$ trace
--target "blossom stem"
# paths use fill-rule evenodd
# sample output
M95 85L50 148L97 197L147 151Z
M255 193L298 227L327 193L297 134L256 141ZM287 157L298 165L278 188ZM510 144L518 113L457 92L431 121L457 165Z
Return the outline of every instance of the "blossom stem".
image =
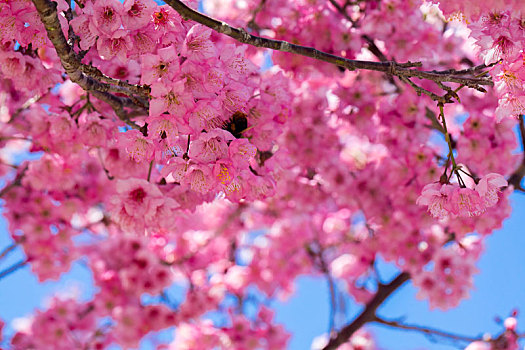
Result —
M438 105L440 112L439 116L440 116L443 125L443 129L445 134L445 139L447 143L449 149L449 153L448 156L450 159L452 163L452 170L451 174L455 173L457 177L460 184L460 185L465 186L458 171L458 167L456 161L454 157L453 150L450 133L449 133L447 128L445 116L444 114L443 103L439 102Z
M428 336L435 336L452 339L457 341L468 342L480 341L483 337L475 337L467 336L451 333L444 331L428 327L425 327L417 325L405 324L395 321L386 320L377 316L376 317L373 322L386 326L390 327L397 328L409 331L415 331L420 332Z
M147 177L147 181L150 182L151 175L153 166L153 160L152 160L149 165L148 173Z

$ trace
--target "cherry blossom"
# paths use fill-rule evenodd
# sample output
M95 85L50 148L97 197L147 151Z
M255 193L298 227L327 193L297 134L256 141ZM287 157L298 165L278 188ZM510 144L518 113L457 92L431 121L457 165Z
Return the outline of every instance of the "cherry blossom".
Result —
M343 1L223 0L154 2L150 0L92 0L65 2L5 0L0 7L0 171L4 186L1 192L10 238L23 257L17 269L27 266L40 282L60 278L78 260L91 271L95 295L88 300L54 295L43 309L36 310L13 335L5 335L2 342L15 349L135 348L156 332L175 329L174 341L157 345L169 349L285 349L293 336L276 319L270 301L293 297L298 276L309 275L328 280L335 299L347 297L362 305L367 324L377 316L368 304L395 282L391 292L409 280L431 308L450 309L468 297L487 238L511 213L510 193L523 190L520 183L525 173L517 129L524 130L525 91L523 3L519 1ZM373 333L359 325L351 335L343 335L343 325L333 323L332 334L314 340L313 348L376 349ZM473 338L466 349L489 349L499 340L515 350L519 333L515 314L504 321L500 335L492 340ZM379 279L376 262L384 261L400 273L390 282ZM355 69L345 64L354 59L371 69ZM208 14L194 14L201 4Z

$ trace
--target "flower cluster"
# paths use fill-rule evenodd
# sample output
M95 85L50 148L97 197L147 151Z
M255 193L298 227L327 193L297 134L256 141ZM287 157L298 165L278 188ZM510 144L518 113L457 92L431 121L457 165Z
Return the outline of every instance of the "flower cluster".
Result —
M472 275L478 271L474 264L481 254L482 248L482 242L479 237L469 236L458 242L437 251L430 262L433 268L430 270L422 271L414 275L413 280L414 285L419 288L417 297L421 299L428 299L431 308L435 308L446 309L452 307L457 306L462 299L466 298L473 284L473 279Z
M100 244L101 247L92 252L88 251L90 257L90 261L96 282L102 289L101 293L108 293L113 300L112 307L126 302L126 300L130 295L139 296L145 293L153 294L157 293L171 284L173 278L169 267L162 263L161 259L151 252L147 246L147 242L142 237L124 236L118 236ZM106 301L111 300L107 296ZM115 254L116 250L120 254Z
M55 27L51 26L54 4L42 18L36 8L24 0L7 0L0 3L0 168L6 186L1 192L11 237L25 255L24 261L41 281L59 278L77 258L85 258L98 292L87 303L54 299L46 311L40 311L10 341L13 348L74 348L137 347L146 334L177 326L173 348L283 349L291 336L276 321L263 299L292 296L299 275L328 275L357 303L368 303L378 282L373 266L380 258L411 275L420 296L442 310L456 305L468 295L485 236L499 227L510 212L509 197L520 157L513 154L517 146L516 121L508 116L523 112L523 21L513 12L482 13L497 2L441 2L446 15L462 9L472 21L468 25L484 60L490 67L496 88L484 95L467 87L454 88L464 106L448 103L438 117L435 101L417 95L406 82L383 72L343 70L296 54L277 52L271 57L274 65L266 70L258 68L269 56L186 18L170 7L150 0L82 0L74 4L58 0ZM213 15L253 33L309 46L347 58L389 61L421 60L427 70L464 69L481 62L468 47L466 27L459 23L444 23L436 7L417 0L352 1L208 0L201 4ZM372 349L376 347L370 333L360 330L341 349ZM430 92L436 91L436 84L412 79ZM221 312L220 323L205 320L209 312ZM444 136L450 149L443 151L435 133ZM183 1L195 9L198 1ZM56 41L61 28L65 40ZM506 1L520 9L518 1ZM34 0L36 6L48 0Z
M507 118L497 123L493 117L482 113L472 114L463 124L463 132L459 138L457 143L458 157L458 161L464 164L468 164L470 170L475 174L481 174L496 173L504 175L509 175L513 170L517 168L521 157L513 152L518 145L517 136L514 131L516 124L514 119Z
M72 299L65 299L53 298L45 311L37 311L33 318L25 320L23 327L12 337L11 344L14 349L36 349L49 350L53 349L62 350L81 347L86 348L104 348L110 344L110 340L107 333L102 330L97 329L95 314L93 312L93 305L89 304L81 304Z
M491 68L490 73L494 78L496 90L499 98L499 105L496 111L496 116L499 120L512 115L519 115L525 113L525 89L523 88L525 79L525 71L523 67L523 52L525 40L525 28L521 17L507 11L501 11L491 8L489 13L484 14L478 21L469 26L472 30L471 37L476 38L476 43L480 48L480 53L484 60L485 64L496 64Z
M433 217L441 219L448 217L469 217L478 216L498 203L500 190L502 187L506 187L508 184L504 177L498 174L490 173L480 179L474 188L462 187L458 185L435 183L429 184L424 187L421 195L417 200L417 204L427 206L429 212Z

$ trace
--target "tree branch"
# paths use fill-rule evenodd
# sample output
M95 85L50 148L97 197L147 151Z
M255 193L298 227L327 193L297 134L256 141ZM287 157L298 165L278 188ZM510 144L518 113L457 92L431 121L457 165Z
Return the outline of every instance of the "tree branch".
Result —
M481 86L493 86L493 81L489 78L466 77L462 74L457 75L454 70L449 70L444 72L428 71L421 71L413 68L421 66L421 62L398 63L393 61L386 62L382 62L355 60L348 59L321 51L311 47L301 46L284 41L260 37L250 34L243 29L230 26L226 23L207 16L189 7L180 0L166 0L166 3L176 10L184 19L189 19L208 27L219 33L224 34L242 43L248 44L257 47L266 48L278 51L287 52L296 54L333 64L351 70L362 69L382 72L402 78L416 78L430 80L436 82L451 82L461 84L476 89L482 89Z
M0 252L0 259L2 259L6 256L12 251L15 249L16 249L17 245L16 243L13 243L11 244L5 248Z
M378 289L372 300L368 302L364 310L349 324L343 328L333 337L330 340L323 350L333 350L349 340L352 335L365 324L376 320L376 316L375 313L377 309L390 295L407 281L410 279L410 275L406 272L402 272L388 284L379 284Z
M110 94L109 91L115 91L115 87L113 87L108 84L102 83L88 76L83 73L83 66L77 55L67 41L62 30L57 13L57 3L49 0L32 0L47 31L48 37L54 46L66 73L72 81L77 84L83 89L102 101L108 104L115 112L119 118L135 128L141 128L129 120L124 109L125 106L136 106L131 100ZM121 88L118 92L123 92Z
M336 309L337 305L336 296L337 293L335 283L328 266L323 256L323 247L319 244L320 243L316 241L311 244L306 246L306 252L310 257L313 263L325 275L329 290L330 298L330 304L329 325L328 330L330 335L334 331L335 325Z
M415 331L423 333L430 336L437 336L454 340L458 341L471 342L482 340L482 337L476 337L478 338L468 336L460 335L432 328L415 325L405 324L396 321L392 321L386 320L376 316L372 322L391 327L411 331Z
M150 88L146 86L138 85L131 84L126 81L124 81L107 76L104 74L96 67L89 65L82 64L81 68L83 73L89 76L98 80L102 81L116 86L109 87L113 89L113 92L119 92L128 95L138 94L146 98L148 97L150 92Z
M22 260L9 267L2 271L0 271L0 279L1 279L7 276L21 268L27 264L27 260Z

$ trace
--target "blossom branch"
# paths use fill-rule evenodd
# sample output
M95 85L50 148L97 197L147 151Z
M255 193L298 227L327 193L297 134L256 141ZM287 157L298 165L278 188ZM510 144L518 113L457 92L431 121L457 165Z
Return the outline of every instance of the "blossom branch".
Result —
M514 172L510 177L508 181L509 185L513 185L516 190L524 191L521 185L522 180L525 175L525 123L523 115L519 115L519 126L521 141L524 152L522 161L518 168Z
M455 173L457 177L460 184L461 186L462 181L461 177L458 171L459 168L455 160L454 154L453 151L453 146L451 140L451 136L449 132L448 131L445 117L444 113L443 104L439 102L438 106L440 111L439 116L441 120L443 126L444 136L448 146L449 152L447 157L449 158L452 163L452 167L451 174ZM448 168L445 168L445 173L447 169Z
M5 248L0 252L0 259L2 259L6 256L12 251L15 249L16 249L17 245L16 243L13 243L11 244Z
M9 275L14 272L23 267L27 264L28 261L26 260L22 260L9 267L2 271L0 271L0 279L1 279Z
M386 320L375 315L375 318L372 322L378 323L385 326L406 330L411 331L415 331L423 333L429 336L436 336L450 339L458 341L468 342L472 342L482 340L482 337L476 337L478 338L468 336L460 335L432 328L409 324L405 324L395 321Z
M351 70L355 70L359 69L383 72L400 78L401 79L416 78L438 82L449 82L456 83L479 90L483 90L482 86L494 86L491 78L466 77L464 73L457 75L454 70L450 70L443 72L417 70L413 67L421 67L421 62L416 62L398 63L394 61L382 62L355 60L348 59L321 51L311 47L302 46L279 40L260 37L250 34L243 29L230 26L226 23L205 15L189 7L180 0L166 0L166 3L176 10L184 19L194 21L210 28L219 33L224 34L242 43L248 44L257 47L266 48L278 51L293 53L329 63Z
M379 284L378 289L375 295L367 304L364 310L350 323L344 327L332 337L330 339L328 343L322 350L333 350L338 348L339 346L348 341L353 334L364 325L370 322L374 322L376 318L375 314L378 307L395 291L411 278L407 272L402 272L388 284Z
M131 84L126 81L121 80L109 77L103 73L96 67L89 65L82 64L81 68L83 73L91 77L105 82L109 84L117 85L113 87L114 92L119 92L130 95L137 94L141 95L145 98L148 98L150 92L150 88L146 86ZM122 89L118 89L118 87Z
M330 295L330 304L329 327L329 334L332 334L335 326L336 308L336 288L334 280L323 256L323 250L318 242L314 242L315 244L311 244L306 246L307 253L310 257L314 263L322 272L325 276L327 281L328 286Z
M128 124L134 127L138 127L135 123L131 122L125 112L124 107L136 106L131 100L110 94L109 91L115 91L115 88L90 77L83 73L82 64L77 55L67 41L62 30L58 17L57 10L57 3L49 0L32 0L46 29L48 37L54 46L66 73L72 81L91 94L100 100L108 104L115 112L117 116ZM122 93L122 90L117 91Z

